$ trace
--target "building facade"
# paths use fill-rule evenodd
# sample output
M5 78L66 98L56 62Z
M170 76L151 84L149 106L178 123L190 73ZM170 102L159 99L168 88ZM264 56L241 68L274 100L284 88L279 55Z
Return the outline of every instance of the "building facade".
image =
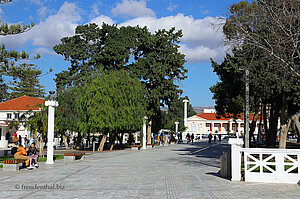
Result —
M23 139L25 136L29 137L30 135L30 131L26 128L25 127L25 122L26 118L22 121L20 121L20 119L24 113L28 112L29 111L40 111L41 109L41 105L43 105L44 101L43 99L36 98L27 96L24 96L0 103L0 139L1 137L0 143L0 147L4 148L7 142L5 141L12 142L13 140L13 136L16 132L19 138L19 134ZM17 127L13 127L10 129L9 127L11 122L17 122L18 126Z
M243 135L244 133L244 120L243 116L241 116L237 118L220 116L215 113L211 112L209 113L205 112L207 113L201 113L188 118L187 121L187 126L186 133L197 135L201 137L204 135L210 134L210 133L218 135L221 134L221 135L234 134ZM250 112L249 117L250 124L252 122L254 114ZM258 120L254 134L257 134L260 121Z

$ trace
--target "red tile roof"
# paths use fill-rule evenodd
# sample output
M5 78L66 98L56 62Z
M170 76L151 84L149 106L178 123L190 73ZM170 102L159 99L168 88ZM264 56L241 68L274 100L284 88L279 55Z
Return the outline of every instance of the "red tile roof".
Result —
M220 116L216 114L218 113L202 113L195 115L197 116L207 120L229 120L233 118L232 115L228 115L228 117ZM250 113L249 116L249 120L252 121L254 116L254 113ZM244 114L242 114L238 117L236 118L243 120L244 120Z
M32 110L39 110L40 107L39 104L42 105L44 102L44 100L38 98L26 96L22 96L11 100L0 103L0 110L4 110L17 111L27 110L31 109Z

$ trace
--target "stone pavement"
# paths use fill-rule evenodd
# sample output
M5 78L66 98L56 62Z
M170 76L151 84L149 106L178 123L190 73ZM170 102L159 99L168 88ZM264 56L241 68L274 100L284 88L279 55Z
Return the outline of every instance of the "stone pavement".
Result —
M183 144L164 146L144 151L133 152L128 150L102 153L88 156L85 160L81 160L69 163L59 160L53 165L40 164L40 168L29 171L7 172L0 171L0 198L110 198L165 198L169 199L184 198L190 199L197 198L214 198L227 199L238 198L244 199L290 198L300 198L300 186L288 184L275 184L232 182L226 179L219 177L220 164L219 157L223 151L229 151L229 146L225 144L218 144L214 145L202 142L191 144Z

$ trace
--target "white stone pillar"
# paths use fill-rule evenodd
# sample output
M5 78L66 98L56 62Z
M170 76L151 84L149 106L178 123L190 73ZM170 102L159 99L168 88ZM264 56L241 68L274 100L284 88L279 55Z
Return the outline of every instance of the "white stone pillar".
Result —
M146 121L148 118L149 117L145 116L143 118L143 145L142 149L146 149L147 148L146 143L146 129L147 131L146 126Z
M233 122L229 121L230 122L229 127L230 132L232 133L233 129L232 131L232 123Z
M58 106L58 102L56 101L46 101L45 104L45 106L48 106L48 133L47 150L47 159L46 164L54 164L53 157L53 150L54 132L54 119L55 107Z
M178 128L179 122L175 122L175 130L176 136L178 133Z
M241 149L243 145L243 139L235 138L230 138L228 142L230 145L231 143L231 170L232 176L231 180L234 181L240 181L241 179Z
M135 136L135 143L138 143L138 133L136 131Z
M240 123L237 123L238 126L236 134L237 138L239 138L240 134L239 130L240 132Z
M214 133L214 122L213 121L211 122L212 128L212 133Z
M184 125L187 129L187 103L189 102L186 98L184 101L183 99L184 105Z

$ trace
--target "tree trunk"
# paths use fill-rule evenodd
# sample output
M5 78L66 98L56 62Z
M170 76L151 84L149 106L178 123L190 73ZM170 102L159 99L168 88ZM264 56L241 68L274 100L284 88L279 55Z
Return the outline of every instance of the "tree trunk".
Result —
M252 137L255 143L254 130L255 132L255 130L258 117L258 111L255 111L254 114L253 119L250 125L250 129L249 133L250 137L249 135L250 139L249 142L250 142L249 144L251 148L251 139Z
M68 147L67 139L65 135L63 135L63 141L65 145L65 147L68 151L69 149L69 145Z
M279 147L280 149L284 149L286 148L286 144L288 132L291 123L291 119L288 119L288 112L287 114L288 108L288 101L286 96L285 91L282 91L282 99L281 116L280 121L281 125L280 130L280 134Z
M114 143L111 143L110 147L110 151L112 151L114 146Z
M150 118L148 123L147 134L147 144L152 144L151 136L152 124L152 118Z
M108 136L104 134L101 140L100 144L98 148L98 151L103 151L104 145L106 141L107 137Z
M286 147L286 143L287 139L288 131L290 127L291 121L291 119L288 119L288 122L285 124L281 125L281 131L280 135L279 148L281 149L285 149Z
M269 144L270 139L270 135L268 126L267 111L266 113L267 108L267 104L264 104L263 107L262 113L264 124L263 122L265 133L266 138L265 142L268 147L270 143Z
M297 133L298 133L297 136L298 134L297 143L300 143L300 120L299 122L300 116L300 111L298 112L291 117L291 118L295 124Z
M273 102L274 103L271 103L270 115L269 120L269 134L268 143L267 145L271 147L275 147L276 143L277 131L278 122L279 108L277 103Z

